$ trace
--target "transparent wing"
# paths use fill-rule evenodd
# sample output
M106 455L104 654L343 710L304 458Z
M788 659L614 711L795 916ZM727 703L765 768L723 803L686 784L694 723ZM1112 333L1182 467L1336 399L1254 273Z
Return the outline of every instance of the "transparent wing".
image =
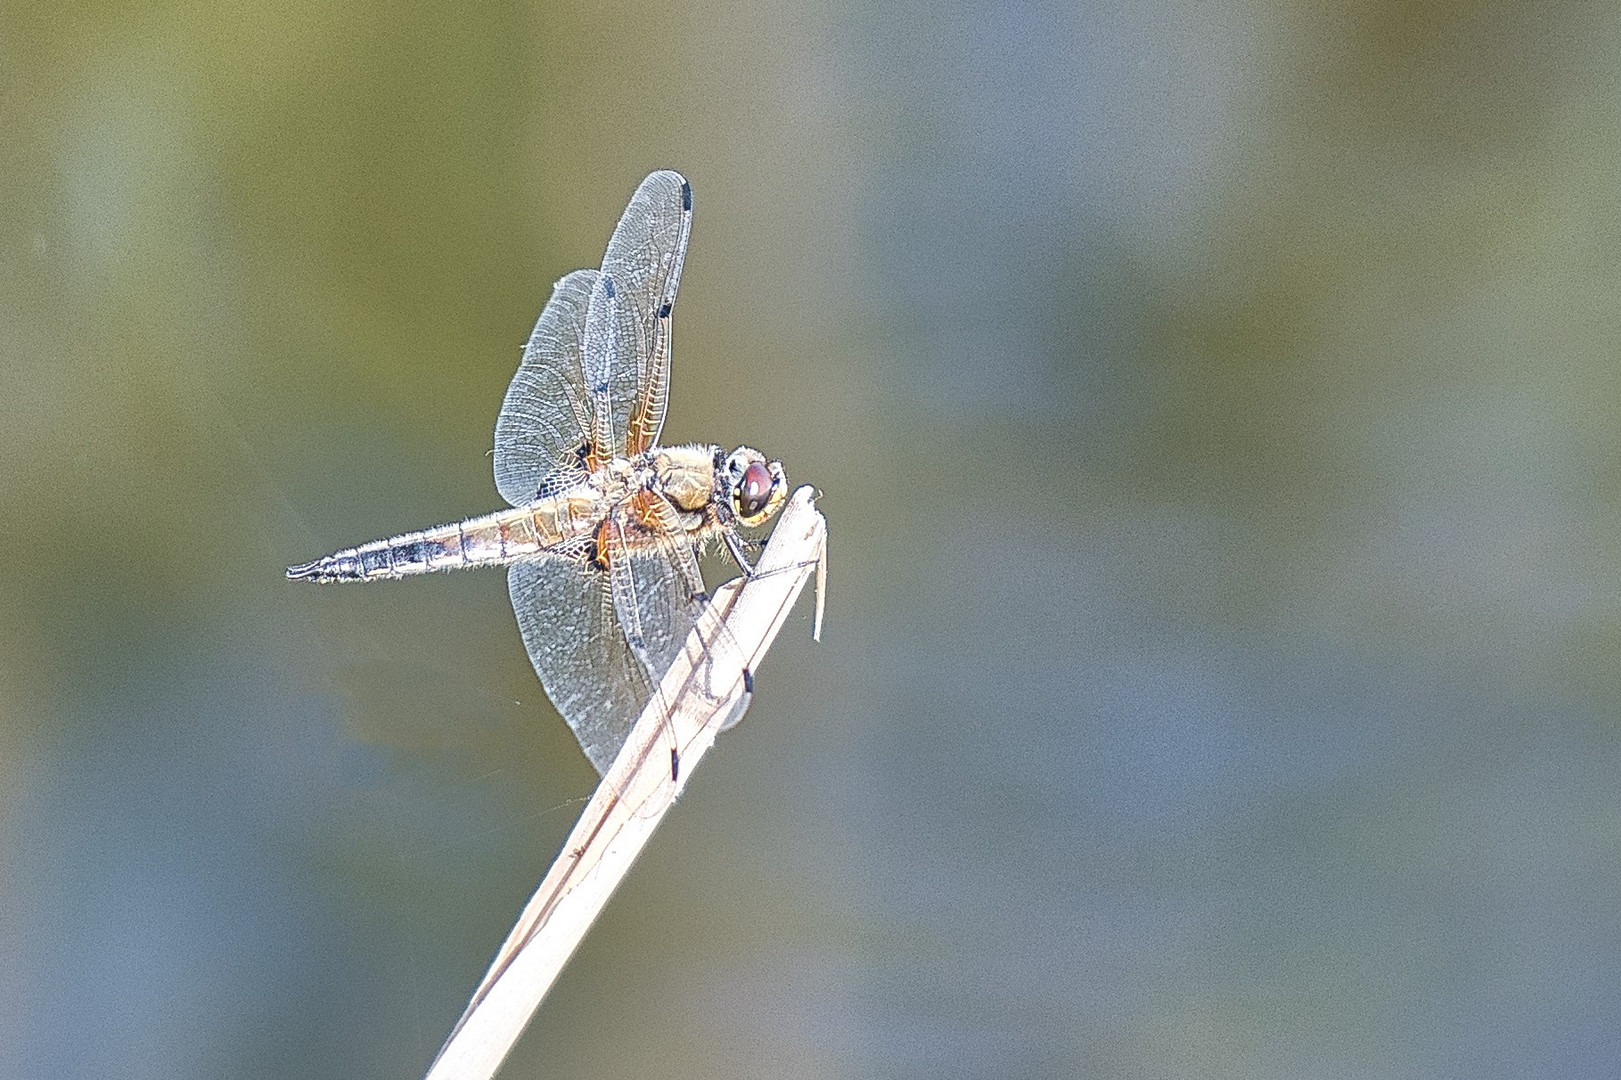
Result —
M598 443L616 454L633 455L656 443L667 403L672 312L690 234L692 198L690 184L678 173L666 170L650 174L637 189L609 241L599 278L593 284L584 330L585 383L592 401Z
M511 505L522 505L535 499L547 477L561 469L577 469L593 426L591 404L586 390L582 352L587 311L597 270L576 270L557 282L523 352L521 364L508 388L495 428L494 472L498 492Z
M526 650L547 693L599 773L605 773L652 692L647 671L626 642L613 607L605 575L570 560L550 559L515 563L509 568L509 591Z
M671 314L690 232L691 188L679 174L661 170L641 183L610 239L601 271L577 271L558 282L531 338L506 397L496 428L495 470L498 489L509 503L521 506L558 482L615 455L633 455L655 444L664 418L669 370ZM509 589L525 647L548 694L598 771L605 772L694 625L701 607L695 553L677 528L645 529L609 541L607 574L573 559L546 559L514 564L509 571Z
M698 607L668 553L661 551L621 552L609 574L560 558L515 563L509 568L509 591L527 653L549 696L599 773L605 773L696 622Z
M658 681L670 667L696 623L702 601L692 595L665 551L638 551L620 559L611 570L613 602L621 629L645 668Z

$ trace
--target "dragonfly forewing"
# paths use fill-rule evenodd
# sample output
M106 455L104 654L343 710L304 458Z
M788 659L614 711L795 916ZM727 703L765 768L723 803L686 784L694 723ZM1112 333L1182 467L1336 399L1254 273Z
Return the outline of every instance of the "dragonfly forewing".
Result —
M580 469L578 451L592 430L592 412L584 381L584 365L581 354L587 310L598 271L574 270L557 282L525 348L520 366L509 386L495 428L494 472L498 491L510 505L522 505L536 498L547 478L559 470Z
M613 233L603 259L601 277L613 281L612 296L600 284L593 294L592 305L606 308L593 322L605 333L611 329L616 339L601 353L587 346L587 383L601 386L613 452L633 455L655 444L663 421L669 378L671 319L690 234L692 211L692 188L679 173L666 170L651 173L637 189Z

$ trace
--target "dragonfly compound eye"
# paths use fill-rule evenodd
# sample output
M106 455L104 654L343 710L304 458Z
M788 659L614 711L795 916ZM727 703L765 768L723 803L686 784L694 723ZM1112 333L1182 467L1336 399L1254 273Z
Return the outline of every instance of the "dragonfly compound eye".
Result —
M768 506L772 489L772 477L766 465L756 461L748 466L735 490L736 508L740 517L747 521L761 516Z

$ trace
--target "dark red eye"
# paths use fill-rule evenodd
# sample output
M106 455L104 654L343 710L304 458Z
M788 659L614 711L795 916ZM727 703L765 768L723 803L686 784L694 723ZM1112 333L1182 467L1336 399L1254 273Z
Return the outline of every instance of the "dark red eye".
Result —
M763 512L768 502L772 487L772 477L764 463L754 462L746 468L737 489L737 508L740 515L745 518L756 517Z

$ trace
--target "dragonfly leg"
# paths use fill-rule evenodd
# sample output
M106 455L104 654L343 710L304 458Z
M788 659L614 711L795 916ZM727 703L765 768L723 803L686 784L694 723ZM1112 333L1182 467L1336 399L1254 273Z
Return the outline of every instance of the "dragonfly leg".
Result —
M724 541L729 553L743 571L746 577L751 578L755 577L755 567L748 557L747 548L749 544L736 532L728 528L723 534Z

